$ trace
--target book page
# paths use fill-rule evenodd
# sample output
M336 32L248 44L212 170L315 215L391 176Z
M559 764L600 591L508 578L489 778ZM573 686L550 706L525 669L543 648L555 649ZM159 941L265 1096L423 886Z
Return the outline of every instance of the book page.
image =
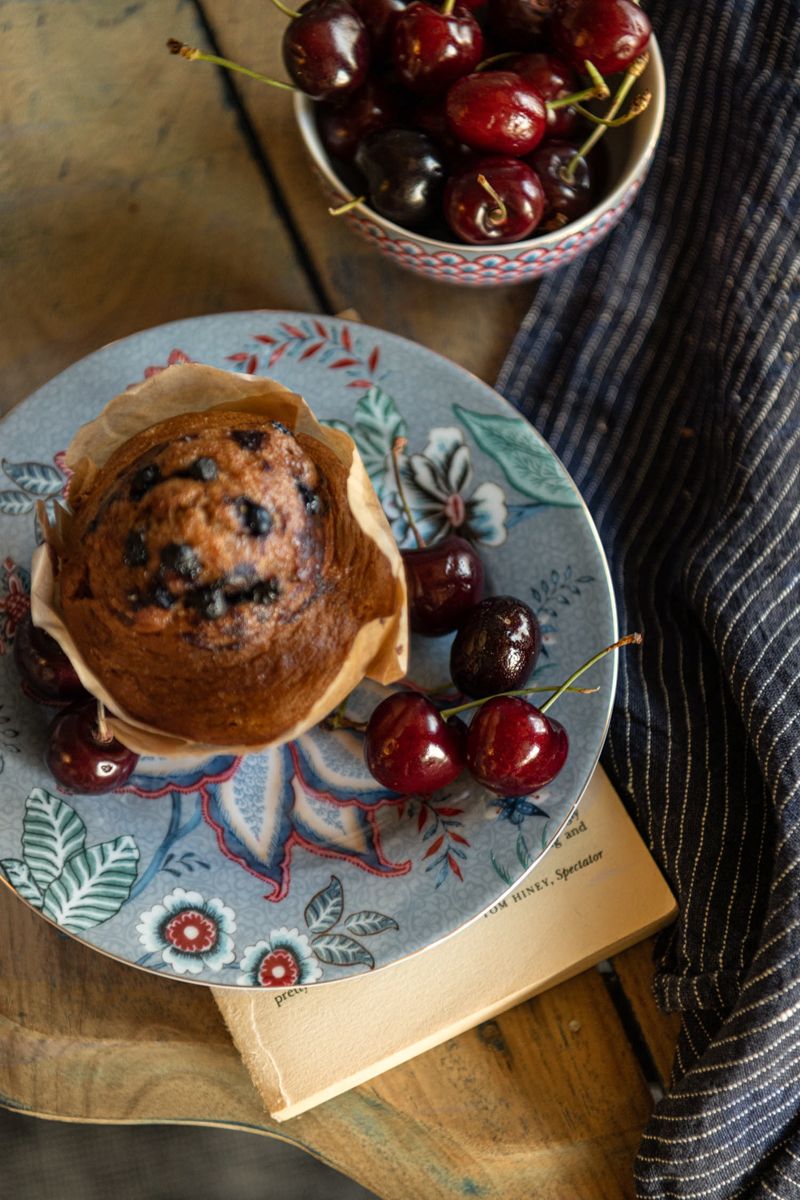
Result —
M466 1030L638 941L670 921L676 910L675 900L603 770L598 767L573 819L540 864L508 895L477 921L433 947L376 972L324 985L273 991L212 989L234 1040L272 1117L286 1120Z

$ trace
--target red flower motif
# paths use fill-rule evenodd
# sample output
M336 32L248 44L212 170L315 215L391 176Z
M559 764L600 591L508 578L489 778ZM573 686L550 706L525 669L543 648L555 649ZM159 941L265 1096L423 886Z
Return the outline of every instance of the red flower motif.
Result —
M266 953L258 969L258 981L262 987L277 987L282 988L294 986L300 978L300 967L294 956L285 948L278 948Z
M183 909L165 923L162 932L165 940L182 952L192 954L199 954L207 952L213 948L217 940L218 930L216 923L205 914L195 909Z
M0 599L0 656L10 647L19 624L30 609L30 600L23 581L17 571L16 565L11 558L5 558L3 565L8 589L7 594Z
M194 362L191 358L179 349L174 349L170 352L166 365L155 365L146 367L144 371L144 378L147 379L163 371L169 366L180 364Z

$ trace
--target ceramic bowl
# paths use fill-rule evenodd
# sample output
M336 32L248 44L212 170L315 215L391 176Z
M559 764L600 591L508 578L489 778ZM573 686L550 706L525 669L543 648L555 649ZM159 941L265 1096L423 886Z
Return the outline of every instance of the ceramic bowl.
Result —
M584 216L558 230L511 244L478 246L440 240L398 226L362 203L337 220L347 219L356 230L393 261L413 271L432 278L463 285L484 286L526 281L552 272L586 252L618 223L633 201L647 173L662 126L665 102L665 82L663 64L656 39L650 38L650 62L633 92L649 90L653 98L647 110L630 124L610 132L604 140L608 159L608 183L603 199ZM338 173L324 150L317 128L314 102L297 92L294 101L297 123L315 169L332 208L354 198L354 193Z

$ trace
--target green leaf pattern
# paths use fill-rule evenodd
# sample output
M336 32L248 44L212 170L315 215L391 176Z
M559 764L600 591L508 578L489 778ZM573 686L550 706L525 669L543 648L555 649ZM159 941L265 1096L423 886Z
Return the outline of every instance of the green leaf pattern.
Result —
M5 876L21 897L43 912L58 925L73 932L80 932L105 922L116 914L128 898L138 870L139 850L131 835L123 835L114 840L85 848L86 828L78 813L65 801L41 788L34 788L26 799L22 836L23 859L5 859L0 864Z
M84 848L86 830L83 822L73 808L61 799L40 788L32 789L27 799L22 838L23 856L37 885L44 892L56 877L60 875L69 859Z
M51 883L44 896L43 911L62 928L79 932L100 924L116 914L127 899L137 873L139 853L133 838L128 835L123 835L113 841L95 845L75 855L69 860L60 876Z
M545 446L540 444L527 422L521 418L474 412L453 404L453 411L467 428L481 449L497 462L511 485L537 503L562 507L578 507L580 502L567 477Z

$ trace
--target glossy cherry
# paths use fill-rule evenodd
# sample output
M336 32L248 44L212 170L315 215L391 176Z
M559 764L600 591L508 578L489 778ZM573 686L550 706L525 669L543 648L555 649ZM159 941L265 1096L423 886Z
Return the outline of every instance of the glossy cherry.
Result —
M331 156L347 162L353 161L360 141L370 134L395 124L400 111L400 100L398 94L374 78L370 78L359 91L338 104L320 103L318 110L318 126L321 139L326 150Z
M427 636L439 636L455 630L467 611L482 599L484 584L484 570L482 562L471 543L457 535L451 534L440 541L426 546L402 551L408 590L409 618L412 631Z
M571 67L555 55L543 53L530 53L518 55L502 62L502 69L519 75L536 88L546 102L559 100L578 91L578 81ZM572 105L562 108L547 108L547 138L568 137L574 133L580 122L579 114Z
M55 701L70 702L88 694L83 687L71 662L59 645L46 631L33 625L30 611L22 619L17 627L13 648L15 664L22 680L34 697L44 702Z
M509 156L522 156L531 152L543 138L547 128L547 111L544 99L532 85L512 72L499 70L476 72L457 81L447 92L446 111L450 130L457 139L475 150Z
M585 71L584 62L589 59L602 76L611 75L624 69L645 50L652 31L651 23L640 7L632 0L560 0L551 23L553 41L558 53L564 57L580 72Z
M284 65L297 86L313 99L332 99L352 93L365 82L369 68L371 49L367 29L355 8L346 0L307 0L286 27L282 43Z
M498 156L478 159L449 179L445 192L444 205L445 217L451 229L464 241L477 244L493 242L500 243L518 241L529 236L541 221L545 206L545 197L542 185L533 169L519 159Z
M368 721L364 745L366 762L370 773L386 788L404 794L427 794L452 783L462 771L464 763L463 734L459 728L445 722L432 702L425 696L412 692L398 692L389 696L376 707Z
M48 767L61 790L83 794L101 794L115 791L127 781L138 763L138 755L113 738L98 718L98 703L93 699L87 702L67 708L56 716L50 727L46 757Z
M445 170L441 154L430 138L418 131L406 129L388 129L371 134L360 142L355 161L366 178L371 206L384 217L398 224L412 228L426 223L439 214L445 178Z
M567 759L569 746L567 734L562 725L522 698L502 696L489 700L478 710L469 727L467 735L467 765L474 778L490 790L504 796L526 795L548 784L558 775Z
M549 140L540 145L526 160L536 172L544 189L545 201L544 227L558 228L584 215L591 207L593 196L592 178L587 160L580 156L571 179L567 178L564 173L577 154L577 148L570 143L558 140Z
M390 53L394 23L399 13L403 12L408 5L409 0L351 0L352 5L358 12L367 28L372 46L372 62L387 57Z
M433 7L421 0L415 0L395 19L392 37L392 60L400 81L412 92L427 94L443 92L455 80L473 71L483 57L484 39L480 26L468 8L458 4L450 11Z
M541 646L541 635L538 621L533 611L522 601L512 596L495 596L486 598L468 612L461 623L451 648L450 667L451 678L461 692L470 697L478 698L518 689L524 686L535 664Z

